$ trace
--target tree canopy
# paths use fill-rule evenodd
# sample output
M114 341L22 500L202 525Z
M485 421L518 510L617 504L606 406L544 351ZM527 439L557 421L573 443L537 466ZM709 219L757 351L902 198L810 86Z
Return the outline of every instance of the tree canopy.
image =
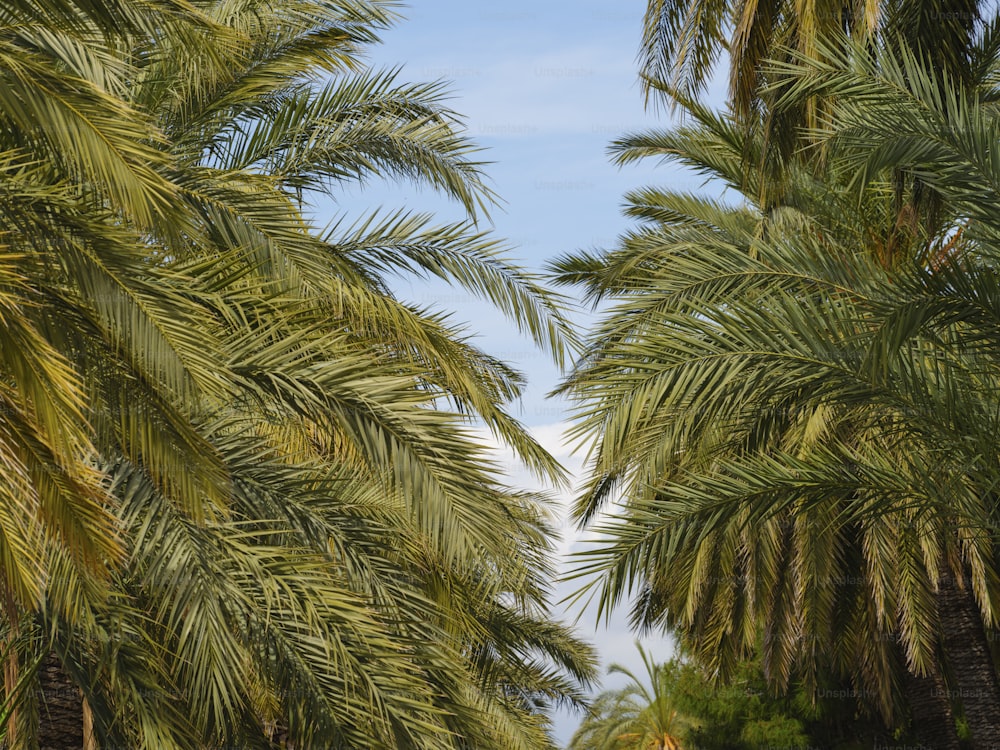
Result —
M0 10L0 217L0 467L0 549L8 745L31 748L50 728L54 707L30 687L47 652L72 692L79 688L97 745L111 747L548 747L549 707L579 702L594 665L590 648L549 615L552 535L545 498L507 486L475 426L480 424L540 475L559 479L561 469L506 409L523 389L523 376L477 347L445 313L403 302L390 291L393 274L414 273L444 277L487 299L558 360L572 339L558 299L508 259L503 244L477 228L475 218L494 204L475 151L439 84L404 83L397 72L366 69L360 55L395 18L394 3L371 0L254 2L45 2L6 2ZM310 208L373 176L411 180L444 192L466 208L468 221L439 227L427 216L378 211L317 227ZM81 740L45 737L58 746Z
M995 19L975 8L954 11L965 32L953 38L852 37L856 27L817 34L814 55L769 40L751 66L758 103L717 112L667 86L689 119L677 128L625 136L612 149L621 162L652 156L680 163L730 189L726 201L651 187L629 194L625 212L639 222L614 249L566 255L551 265L557 282L578 286L603 312L560 391L576 401L575 436L593 441L589 475L575 514L601 538L580 560L579 575L595 576L603 609L630 598L636 627L669 627L713 675L730 676L761 640L764 672L781 688L797 675L814 694L828 677L849 679L860 709L877 710L890 728L911 729L930 747L957 747L955 716L965 716L975 747L988 747L1000 725L996 664L989 644L997 613L995 362L987 313L996 303L995 164ZM816 24L827 17L815 7L778 12L721 4L715 10L759 23ZM668 67L687 39L673 21L662 27L654 62ZM900 21L918 10L903 2L873 20ZM650 14L679 12L680 5L650 3ZM813 102L816 117L783 119ZM794 154L771 147L775 137L797 145ZM962 65L937 65L944 50ZM714 45L709 33L691 40Z

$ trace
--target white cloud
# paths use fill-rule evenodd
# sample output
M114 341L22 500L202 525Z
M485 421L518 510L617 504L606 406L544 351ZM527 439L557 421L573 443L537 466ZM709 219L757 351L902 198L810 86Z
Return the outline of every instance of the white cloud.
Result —
M582 600L564 607L557 615L566 621L575 623L578 634L596 645L601 663L600 673L603 678L610 664L620 664L642 678L644 668L635 644L637 639L658 662L669 659L675 651L672 639L667 635L650 634L638 639L629 626L627 607L620 607L606 618L598 619L596 605L592 603L585 607ZM574 489L555 491L553 496L562 520L560 524L561 540L557 546L560 562L559 568L564 574L570 566L568 556L571 551L580 549L583 539L593 537L592 533L578 532L568 519L568 511L573 499L575 489L583 479L583 460L586 450L574 450L575 446L567 437L568 422L560 421L533 426L529 429L534 438L563 464L573 479ZM553 488L540 483L516 458L511 450L501 445L487 430L482 430L484 443L493 446L495 457L505 469L507 483L516 487L553 492ZM562 744L567 742L581 719L580 715L567 711L558 711L554 719L557 738ZM553 599L559 601L567 598L580 587L581 581L562 581L555 587ZM600 682L598 690L620 686L624 681L620 675Z

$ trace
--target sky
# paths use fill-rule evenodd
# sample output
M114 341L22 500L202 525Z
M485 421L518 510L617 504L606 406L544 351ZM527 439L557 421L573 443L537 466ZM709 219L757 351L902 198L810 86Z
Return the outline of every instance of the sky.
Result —
M620 210L626 191L651 184L690 190L700 189L698 180L673 167L650 162L618 169L607 156L608 143L624 134L668 125L666 113L646 111L638 82L636 61L646 0L509 0L499 4L462 0L412 0L400 9L404 19L383 35L383 44L370 52L369 60L374 67L401 67L401 81L448 81L452 108L463 116L469 133L483 148L490 185L504 203L489 213L494 233L511 245L511 254L530 270L538 272L552 258L575 250L613 247L617 236L630 227ZM575 477L582 476L582 456L573 454L563 436L569 418L564 403L545 396L559 382L559 369L497 313L459 289L404 278L395 286L400 298L451 311L476 335L476 344L526 373L529 384L521 403L513 406L516 414ZM433 212L442 222L463 219L462 209L425 190L376 184L344 194L334 211L352 217L378 206ZM598 627L594 613L573 608L566 617L578 617L579 632L597 645L604 668L612 662L642 669L622 612L615 615L607 626ZM511 484L538 487L526 471L501 455ZM557 738L565 744L581 717L560 713L556 722ZM642 639L659 660L669 658L671 647L666 636ZM564 521L560 554L579 547L578 534ZM559 507L565 508L572 492L558 494ZM585 324L589 316L580 310L573 318ZM557 597L572 589L565 583L557 591Z

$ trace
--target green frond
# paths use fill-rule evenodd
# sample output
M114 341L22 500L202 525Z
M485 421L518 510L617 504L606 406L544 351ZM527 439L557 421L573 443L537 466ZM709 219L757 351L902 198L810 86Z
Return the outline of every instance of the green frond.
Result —
M521 332L531 336L537 345L551 351L557 363L565 360L569 350L577 345L572 329L564 314L565 301L542 286L540 280L518 267L507 257L508 252L502 243L464 223L436 227L428 225L428 217L400 212L384 217L374 214L344 230L335 225L327 234L327 241L341 254L361 267L387 274L410 273L431 275L455 283L492 303L512 320Z
M154 146L162 142L152 122L126 103L83 78L71 76L60 70L57 61L8 37L0 43L0 76L3 80L3 119L9 128L37 149L38 157L46 159L63 175L77 183L102 192L143 229L162 224L177 191L156 169L165 163L162 151Z

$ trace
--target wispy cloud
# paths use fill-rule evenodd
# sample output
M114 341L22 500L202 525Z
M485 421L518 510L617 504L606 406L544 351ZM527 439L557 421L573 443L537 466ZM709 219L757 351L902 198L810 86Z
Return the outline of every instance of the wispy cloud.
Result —
M518 54L499 59L477 70L475 75L456 76L456 88L461 91L463 111L467 114L471 134L479 138L539 137L572 134L590 134L604 139L653 120L642 112L632 60L622 56L620 48L591 45L571 47L533 55Z

